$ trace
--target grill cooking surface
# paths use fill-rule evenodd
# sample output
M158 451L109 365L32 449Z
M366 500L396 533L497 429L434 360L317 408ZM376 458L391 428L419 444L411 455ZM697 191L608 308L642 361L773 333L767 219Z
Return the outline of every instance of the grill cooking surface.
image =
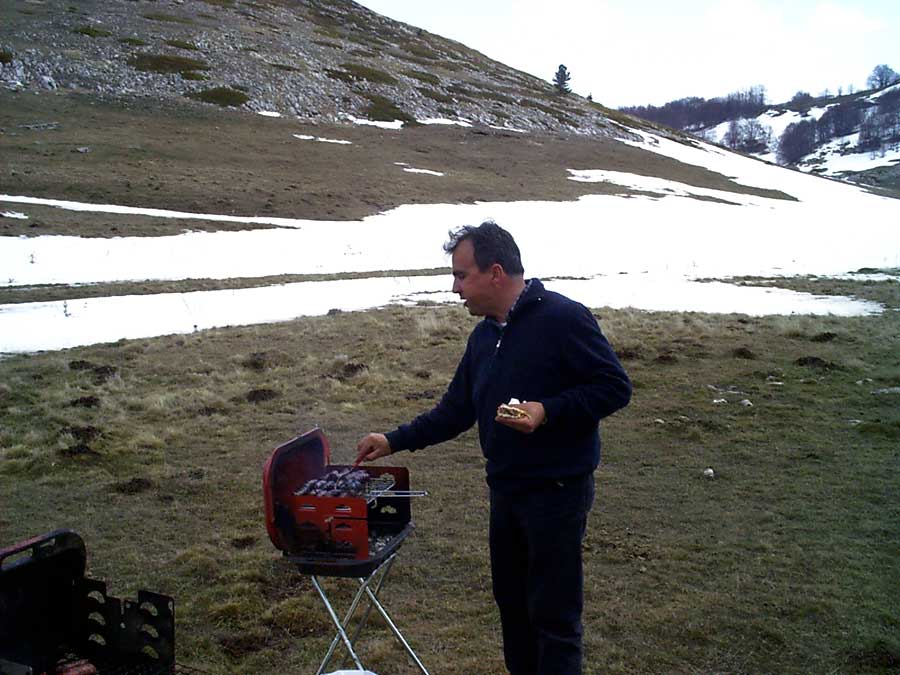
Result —
M322 497L361 497L367 500L373 500L394 486L394 478L390 474L374 477L364 470L360 469L350 470L332 470L321 478L309 480L293 493L298 496L307 495Z

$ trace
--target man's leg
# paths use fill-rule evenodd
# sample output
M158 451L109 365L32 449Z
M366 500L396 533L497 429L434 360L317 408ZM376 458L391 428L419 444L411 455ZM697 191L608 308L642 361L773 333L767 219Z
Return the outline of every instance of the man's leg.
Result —
M502 627L505 664L511 675L537 675L538 639L529 617L527 580L528 554L525 537L515 513L514 505L515 497L498 494L492 490L489 536L494 597L500 613Z
M525 511L524 524L529 553L528 588L528 609L538 646L538 666L535 672L539 675L582 675L582 626L583 590L582 545L588 514L593 501L594 491L593 475L589 475L564 481L534 492L522 506Z

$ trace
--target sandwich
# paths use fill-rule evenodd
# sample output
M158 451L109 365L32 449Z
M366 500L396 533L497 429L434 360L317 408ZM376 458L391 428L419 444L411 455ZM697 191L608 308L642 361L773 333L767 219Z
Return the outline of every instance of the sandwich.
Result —
M517 420L531 419L530 415L522 409L511 406L513 405L502 404L497 408L497 417L504 419Z

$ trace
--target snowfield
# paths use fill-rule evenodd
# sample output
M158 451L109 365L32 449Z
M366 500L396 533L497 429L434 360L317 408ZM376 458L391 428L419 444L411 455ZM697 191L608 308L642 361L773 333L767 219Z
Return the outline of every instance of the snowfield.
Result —
M790 198L777 199L696 187L673 181L585 167L570 168L570 180L604 182L622 188L622 194L584 196L575 202L501 202L466 204L407 205L357 221L345 222L240 217L86 204L0 194L0 203L48 205L63 209L277 225L277 229L188 233L164 237L83 238L62 236L4 237L0 252L1 284L8 287L41 284L76 284L124 281L251 277L439 268L449 265L441 247L448 230L492 218L517 237L528 276L545 277L549 286L593 307L609 306L656 310L782 314L798 313L856 315L880 311L879 305L846 298L825 298L773 288L755 288L696 280L745 275L840 275L862 268L900 268L900 203L847 185L764 164L700 142L690 146L643 133L641 141L630 144L726 175L739 184L780 191ZM0 305L0 352L23 352L198 330L211 327L277 321L339 309L358 310L395 303L453 302L450 276L400 276L296 283L260 288ZM426 181L440 180L440 171L413 169Z

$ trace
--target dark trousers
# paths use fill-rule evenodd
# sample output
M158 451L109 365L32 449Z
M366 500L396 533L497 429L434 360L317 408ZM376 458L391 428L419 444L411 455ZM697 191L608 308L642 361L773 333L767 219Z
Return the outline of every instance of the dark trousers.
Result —
M516 494L504 494L492 489L489 535L494 596L500 612L503 636L505 663L511 675L582 675L582 616L583 597L582 544L588 515L594 496L593 474L557 481L551 481L535 490Z

